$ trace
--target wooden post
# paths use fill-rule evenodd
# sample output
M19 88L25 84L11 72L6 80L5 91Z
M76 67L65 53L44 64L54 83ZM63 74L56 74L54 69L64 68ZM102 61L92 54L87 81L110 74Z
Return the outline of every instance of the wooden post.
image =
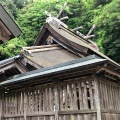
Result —
M3 96L4 92L3 94L4 91L1 91L0 94L0 120L3 120Z
M55 88L55 120L58 120L58 113L59 107L58 94L58 88L56 83Z
M95 88L95 101L97 112L97 120L102 120L102 115L101 117L102 114L101 113L100 100L99 91L98 80L95 76L94 82Z
M27 105L27 93L26 95L27 90L25 90L24 95L24 120L28 119L26 117Z
M71 29L71 31L75 32L83 28L82 26L78 27L77 27L73 29Z

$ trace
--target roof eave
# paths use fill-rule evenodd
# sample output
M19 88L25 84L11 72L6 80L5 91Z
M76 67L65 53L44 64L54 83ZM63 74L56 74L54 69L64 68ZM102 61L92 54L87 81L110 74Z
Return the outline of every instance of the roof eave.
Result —
M0 83L0 88L1 88L8 85L16 84L20 82L26 82L31 79L38 78L36 77L41 77L45 76L52 75L59 73L59 74L67 71L79 68L82 68L86 66L88 67L92 65L95 66L93 65L104 63L106 62L106 59L99 59L99 58L95 60L90 59L92 60L89 60L89 63L88 61L76 63L74 64L70 64L70 62L68 62L68 65L64 65L64 64L60 66L60 67L56 65L57 66L50 67L43 69L45 68L41 69L44 71L40 71L39 69L39 73L37 69L36 71L38 72L30 73L32 72L27 73L24 75L20 77L11 79L12 80L3 81L5 82Z

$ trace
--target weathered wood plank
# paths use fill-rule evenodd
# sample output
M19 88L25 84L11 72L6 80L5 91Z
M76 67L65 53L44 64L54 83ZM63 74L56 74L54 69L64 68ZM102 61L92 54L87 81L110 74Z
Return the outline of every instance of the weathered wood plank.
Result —
M99 89L98 79L96 78L94 79L95 89L95 99L97 112L97 120L102 120L101 115L101 109L100 102Z
M92 81L89 81L88 85L89 83L89 88L90 100L90 105L91 109L94 109L94 105L93 101L94 99L93 92L92 88L93 89L92 85Z
M0 94L0 120L4 119L3 118L3 91L1 91Z
M74 110L78 110L77 97L77 93L76 88L77 90L76 85L77 84L73 84L73 104L74 104L73 108Z
M28 114L27 112L26 117L42 116L54 116L55 114L55 112L42 112L38 113L32 113ZM4 115L4 118L13 118L20 117L24 117L24 114L17 114L15 115Z
M63 86L59 86L60 96L60 109L62 112L63 108Z
M97 109L87 109L85 110L77 110L65 111L58 111L58 114L63 115L76 114L86 114L93 113L97 113Z
M58 94L58 90L57 83L54 88L55 93L54 91L55 97L54 95L55 99L55 120L58 120L58 113L59 107Z
M82 90L81 83L78 84L79 94L79 98L80 110L83 110L84 109L83 102L83 95Z
M24 93L24 120L27 120L26 116L27 108L27 94L26 93L27 89Z
M86 81L84 82L82 82L82 86L84 91L83 94L83 101L84 109L88 109L88 103L87 92L87 88Z

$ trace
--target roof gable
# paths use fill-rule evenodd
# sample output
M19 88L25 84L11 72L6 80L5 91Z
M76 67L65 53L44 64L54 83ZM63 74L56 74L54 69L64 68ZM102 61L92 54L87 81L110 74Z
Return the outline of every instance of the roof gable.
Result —
M74 60L80 57L70 52L59 45L55 44L53 45L47 45L39 46L27 47L23 48L22 52L21 53L28 61L26 62L29 62L30 61L38 66L38 68L40 68L52 66L62 63Z
M58 44L65 48L71 52L73 52L73 53L82 57L83 57L95 54L110 61L115 64L119 66L120 66L120 65L115 62L103 54L99 51L98 52L95 48L94 49L91 45L89 41L87 41L74 33L70 30L60 25L59 26L55 25L52 23L46 23L42 28L42 29L34 44L34 45L38 46L42 45L46 45L47 43L47 39L49 36L49 35L53 37L53 41Z

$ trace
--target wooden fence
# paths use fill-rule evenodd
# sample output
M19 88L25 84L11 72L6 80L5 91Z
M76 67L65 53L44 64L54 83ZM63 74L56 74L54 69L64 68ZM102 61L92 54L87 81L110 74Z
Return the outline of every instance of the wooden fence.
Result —
M102 116L102 120L120 120L120 112L119 114L120 107L120 103L118 97L120 97L120 87L117 86L117 87L112 84L109 84L103 81L99 81L99 83L97 79L90 77L92 78L77 78L73 80L69 80L64 82L60 82L43 85L38 85L33 87L21 89L20 90L6 91L8 92L4 94L4 99L2 102L3 105L2 112L4 120L59 120L101 120L101 114ZM108 113L108 109L118 112L116 115L113 111L112 114ZM100 93L97 91L100 90ZM101 111L100 109L101 106Z
M120 120L120 88L119 84L115 84L115 83L103 80L99 80L99 89L100 97L100 101L102 116L102 120Z

